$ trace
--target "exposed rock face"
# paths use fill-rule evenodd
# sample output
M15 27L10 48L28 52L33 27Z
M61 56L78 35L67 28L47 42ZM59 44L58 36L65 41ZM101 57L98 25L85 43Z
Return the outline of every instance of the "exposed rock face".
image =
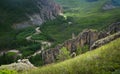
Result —
M59 45L54 48L50 49L47 50L42 53L43 59L45 64L53 63L55 60L60 51L60 50L62 47L66 47L71 53L75 52L79 46L82 47L85 45L91 46L93 43L94 42L97 40L98 40L99 36L99 32L98 32L94 30L84 30L83 32L79 34L76 38L65 41L63 44Z
M109 34L110 36L108 36L106 35L107 37L104 38L104 37L101 39L96 41L96 42L94 42L94 44L90 48L91 50L97 48L103 45L106 44L120 37L120 22L114 23L110 25L110 26L107 28L107 34ZM113 34L112 36L111 34ZM105 33L105 32L104 32ZM101 34L102 35L102 34ZM104 35L105 36L105 35Z
M90 46L88 47L92 49L93 49L109 42L119 37L120 37L120 33L114 34L116 35L109 36L110 34L115 33L120 31L120 27L118 26L120 26L119 22L117 23L115 23L111 25L110 26L107 30L106 32L101 32L103 31L99 32L94 30L90 30L90 29L85 30L76 37L72 39L66 41L62 44L57 46L54 48L49 49L45 51L42 53L42 57L44 61L45 64L47 64L55 62L56 58L59 53L61 48L64 47L66 47L71 53L71 54L75 52L76 51L78 47L82 47L86 45ZM103 40L98 41L100 40L99 39L101 39ZM106 38L104 39L101 38Z
M120 31L120 22L116 22L118 23L113 23L113 24L109 26L107 30L109 34L112 34Z
M12 70L21 71L29 70L35 68L37 68L31 64L28 59L24 59L22 60L18 60L18 63L13 63L8 65L4 65L0 66L0 70L3 69L8 69Z
M59 15L62 11L61 12L61 7L52 0L34 0L33 2L36 6L38 12L33 12L32 14L26 13L25 13L27 18L30 20L26 21L16 24L13 25L13 27L18 29L27 27L33 25L40 25L44 22L48 20L56 19L54 18Z
M97 48L110 42L120 37L120 32L119 32L117 33L116 33L107 37L106 37L95 42L90 48L92 51L92 49L96 49Z

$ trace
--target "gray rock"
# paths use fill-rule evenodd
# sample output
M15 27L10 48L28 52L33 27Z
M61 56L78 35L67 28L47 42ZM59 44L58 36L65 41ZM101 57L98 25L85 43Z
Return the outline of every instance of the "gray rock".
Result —
M45 64L47 64L55 62L56 58L59 53L61 48L64 47L66 47L71 53L71 54L76 51L78 47L82 47L86 45L88 45L90 49L91 50L101 46L102 45L103 45L110 42L111 41L119 37L119 33L117 33L115 32L119 32L120 30L120 26L119 22L115 23L114 23L109 26L106 31L103 31L99 32L95 30L87 29L80 33L78 36L68 40L64 42L65 43L59 45L54 48L51 48L47 50L42 53L42 57L44 61ZM115 33L117 34L112 35L110 35L114 33Z
M31 64L28 59L24 59L22 60L18 60L18 63L14 63L6 65L4 65L0 66L0 70L6 69L10 70L23 71L30 70L36 68L36 67Z
M95 42L94 43L90 48L92 51L92 49L96 49L97 48L110 42L120 37L120 32L116 33L107 37L106 37Z
M13 24L13 28L18 29L25 28L31 26L37 25L38 26L45 22L49 20L52 20L56 18L56 16L58 16L61 12L62 14L62 10L61 7L52 0L35 0L34 3L35 3L37 8L39 12L35 12L31 14L25 13L27 18L29 19L26 21L21 22L17 23L15 23Z

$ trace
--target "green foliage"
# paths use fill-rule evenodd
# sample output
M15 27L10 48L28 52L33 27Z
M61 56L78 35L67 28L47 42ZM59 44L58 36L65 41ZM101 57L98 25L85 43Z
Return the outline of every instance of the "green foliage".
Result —
M34 35L33 35L31 39L34 40L38 40L49 41L53 42L55 40L51 38L53 37L48 36L47 34L41 33L40 34Z
M89 49L88 45L86 45L82 47L78 47L76 53L78 55L82 54L88 51L89 51Z
M13 63L13 62L17 61L18 57L19 58L21 57L16 54L17 53L12 52L8 52L8 53L1 55L0 54L0 59L3 59L0 61L0 65Z
M18 74L17 71L11 70L0 70L0 74Z
M37 44L35 43L33 44L21 47L19 49L23 55L23 57L24 57L28 56L32 54L36 51L40 49L41 49L41 44Z
M42 66L44 62L43 63L42 55L40 54L35 56L30 57L30 59L29 59L31 63L35 65L36 66Z
M58 62L63 61L67 59L70 59L70 52L65 48L67 47L63 47L62 49L61 47L58 57L57 55L57 60Z
M98 48L95 50L90 51L84 54L80 55L76 57L65 61L57 64L54 64L42 67L42 68L31 71L26 72L29 74L113 74L111 73L115 74L119 74L120 66L120 48L119 46L120 42L120 38L118 39L116 39L116 40L109 43L99 48Z

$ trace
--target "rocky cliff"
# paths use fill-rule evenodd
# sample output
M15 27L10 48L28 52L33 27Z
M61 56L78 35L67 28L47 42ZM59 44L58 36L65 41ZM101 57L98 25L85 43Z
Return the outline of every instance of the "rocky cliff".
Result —
M120 31L120 27L117 26L120 26L120 23L118 22L116 23L115 23L109 26L107 30L103 32L104 31L99 32L94 30L89 29L85 30L78 35L78 36L73 39L68 40L64 42L65 43L59 45L54 48L49 49L45 51L42 53L42 57L44 61L45 64L47 64L55 62L56 58L59 53L61 48L64 47L66 47L71 53L71 54L75 52L76 51L78 47L82 47L86 45L88 45L90 49L90 47L91 47L90 51L92 48L93 50L96 45L97 44L99 45L97 47L101 46L100 45L100 43L98 40L100 39L102 39L102 41L103 44L101 45L103 45L119 37L120 37L120 34L119 33L109 37L106 36L108 36L112 34ZM94 43L94 42L98 41L99 43ZM106 38L104 37L107 37L107 40ZM104 39L101 38L105 38L106 39Z
M0 3L0 17L1 15L0 20L1 18L0 23L2 24L6 24L6 22L9 22L10 25L13 25L13 28L23 28L27 27L31 25L40 25L44 22L48 20L56 19L54 18L59 15L62 11L61 12L61 7L52 0L9 0L11 1L7 0L1 0ZM4 14L1 13L3 12Z

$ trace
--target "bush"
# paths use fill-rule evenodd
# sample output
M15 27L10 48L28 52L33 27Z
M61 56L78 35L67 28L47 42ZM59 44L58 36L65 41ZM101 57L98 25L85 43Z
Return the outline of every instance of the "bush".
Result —
M76 52L77 54L78 55L86 52L90 50L89 49L88 45L86 45L82 47L78 47Z
M67 47L64 47L60 49L60 52L58 56L57 57L57 61L60 62L58 61L63 61L70 58L70 52L65 48Z
M35 65L36 66L42 66L43 64L42 56L43 55L39 54L38 55L30 57L30 59L29 59L31 63Z

